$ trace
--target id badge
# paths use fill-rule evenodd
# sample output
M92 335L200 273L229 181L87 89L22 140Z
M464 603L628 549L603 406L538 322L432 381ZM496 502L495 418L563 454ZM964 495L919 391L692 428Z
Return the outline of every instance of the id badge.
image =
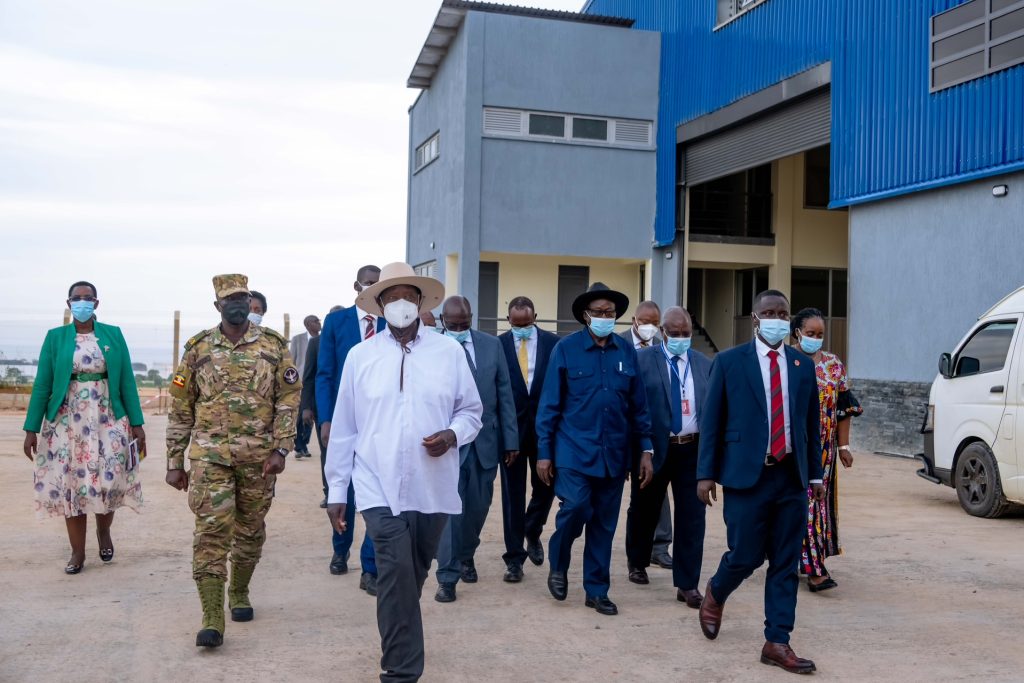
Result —
M689 399L682 399L682 415L687 416L691 415L690 403Z

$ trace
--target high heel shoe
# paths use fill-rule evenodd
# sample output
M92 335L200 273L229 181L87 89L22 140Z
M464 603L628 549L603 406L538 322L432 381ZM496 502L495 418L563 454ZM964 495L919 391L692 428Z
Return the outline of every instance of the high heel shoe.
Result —
M101 548L99 551L99 556L102 561L106 563L112 561L114 554L114 548L104 549Z
M77 564L79 565L72 564L69 560L69 562L65 568L65 573L69 575L77 574L81 572L84 564Z

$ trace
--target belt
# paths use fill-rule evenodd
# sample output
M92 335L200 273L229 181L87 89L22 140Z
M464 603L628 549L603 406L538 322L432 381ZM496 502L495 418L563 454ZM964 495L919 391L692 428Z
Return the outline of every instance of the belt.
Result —
M668 440L669 444L674 445L683 445L695 442L699 439L699 433L690 434L675 436L670 436Z
M101 373L73 373L70 378L75 381L100 381L108 378L108 374L106 371Z
M764 464L767 467L773 467L780 464L793 455L791 451L787 451L785 456L782 461L776 460L770 453L766 454Z

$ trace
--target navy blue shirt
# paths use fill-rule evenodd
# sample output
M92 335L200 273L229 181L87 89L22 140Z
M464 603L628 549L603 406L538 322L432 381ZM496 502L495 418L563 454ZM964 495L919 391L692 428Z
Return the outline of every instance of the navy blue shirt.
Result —
M638 439L642 450L651 450L651 425L644 388L638 372L636 351L616 334L610 335L604 347L599 346L585 329L561 340L552 351L537 414L538 460L553 460L556 468L566 468L594 477L624 477L629 468L632 455L631 439Z

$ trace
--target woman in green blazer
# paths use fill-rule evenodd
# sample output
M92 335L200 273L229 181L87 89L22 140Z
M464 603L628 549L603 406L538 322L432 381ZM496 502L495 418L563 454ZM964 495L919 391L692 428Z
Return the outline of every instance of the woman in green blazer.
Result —
M24 454L35 464L34 483L38 516L64 516L73 553L64 572L77 575L84 563L88 513L95 513L101 561L110 562L114 552L110 532L115 510L125 504L137 511L143 502L136 454L143 454L145 446L142 411L127 346L119 328L97 322L93 313L99 302L94 285L81 281L70 287L67 303L74 318L71 324L50 330L43 343L25 425ZM130 445L137 441L137 450Z

